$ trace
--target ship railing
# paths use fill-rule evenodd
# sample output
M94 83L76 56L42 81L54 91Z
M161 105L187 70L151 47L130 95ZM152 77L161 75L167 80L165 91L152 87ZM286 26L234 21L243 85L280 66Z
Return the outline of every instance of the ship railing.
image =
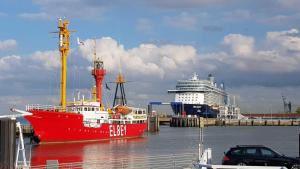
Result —
M26 105L26 111L35 110L47 110L58 111L63 110L61 106L48 105L34 104L28 104L30 105Z
M128 124L137 123L135 122L144 121L148 119L110 119L108 120L110 124L114 123L127 124Z

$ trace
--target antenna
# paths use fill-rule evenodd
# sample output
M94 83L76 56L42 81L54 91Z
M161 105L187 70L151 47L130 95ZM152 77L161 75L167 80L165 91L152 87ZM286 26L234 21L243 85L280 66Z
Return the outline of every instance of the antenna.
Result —
M118 62L119 74L122 74L121 63L121 56L119 54ZM118 46L119 44L119 40L117 44Z
M97 54L96 48L98 47L96 47L97 43L96 38L95 37L94 40L94 56L93 61L96 61L97 57L96 53Z

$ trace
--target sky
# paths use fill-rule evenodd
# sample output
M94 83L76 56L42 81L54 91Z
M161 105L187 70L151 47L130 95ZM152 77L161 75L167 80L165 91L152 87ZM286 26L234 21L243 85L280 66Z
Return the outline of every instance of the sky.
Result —
M117 73L121 71L129 82L125 84L126 93L129 104L144 107L151 101L158 101L169 102L174 101L174 95L168 95L167 90L175 88L177 80L191 78L194 71L204 80L211 72L218 83L224 83L229 94L234 96L242 112L272 113L283 112L283 105L282 96L286 97L287 101L291 101L293 110L300 105L300 8L300 0L187 0L113 0L109 1L99 0L25 0L21 1L13 0L0 0L0 106L1 114L7 114L10 107L24 108L26 104L59 104L60 63L57 34L50 33L57 30L57 21L58 17L67 18L70 22L69 28L76 31L71 34L71 50L68 59L68 100L72 100L79 92L89 98L89 90L94 83L91 73L94 39L96 39L97 56L101 58L107 71L105 82L110 82L115 80ZM111 105L114 93L114 84L109 83L110 90L104 89L103 99L106 105ZM78 45L76 41L78 36L85 45Z

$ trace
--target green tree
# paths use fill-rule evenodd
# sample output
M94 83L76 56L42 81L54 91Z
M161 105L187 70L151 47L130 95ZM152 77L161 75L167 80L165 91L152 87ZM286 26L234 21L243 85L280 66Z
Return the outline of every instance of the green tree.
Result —
M300 114L300 107L298 107L297 106L296 113Z

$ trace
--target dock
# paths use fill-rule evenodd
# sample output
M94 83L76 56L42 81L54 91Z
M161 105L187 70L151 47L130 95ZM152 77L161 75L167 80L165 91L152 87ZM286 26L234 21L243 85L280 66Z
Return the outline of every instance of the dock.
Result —
M240 119L242 120L236 119L220 119L208 118L204 118L203 122L205 127L206 126L300 126L300 119ZM159 121L160 125L164 125L168 124L167 121L169 118L169 123L170 127L199 127L200 123L200 118L196 117L187 117L173 116L175 117L171 117L167 118L168 117L159 118Z

